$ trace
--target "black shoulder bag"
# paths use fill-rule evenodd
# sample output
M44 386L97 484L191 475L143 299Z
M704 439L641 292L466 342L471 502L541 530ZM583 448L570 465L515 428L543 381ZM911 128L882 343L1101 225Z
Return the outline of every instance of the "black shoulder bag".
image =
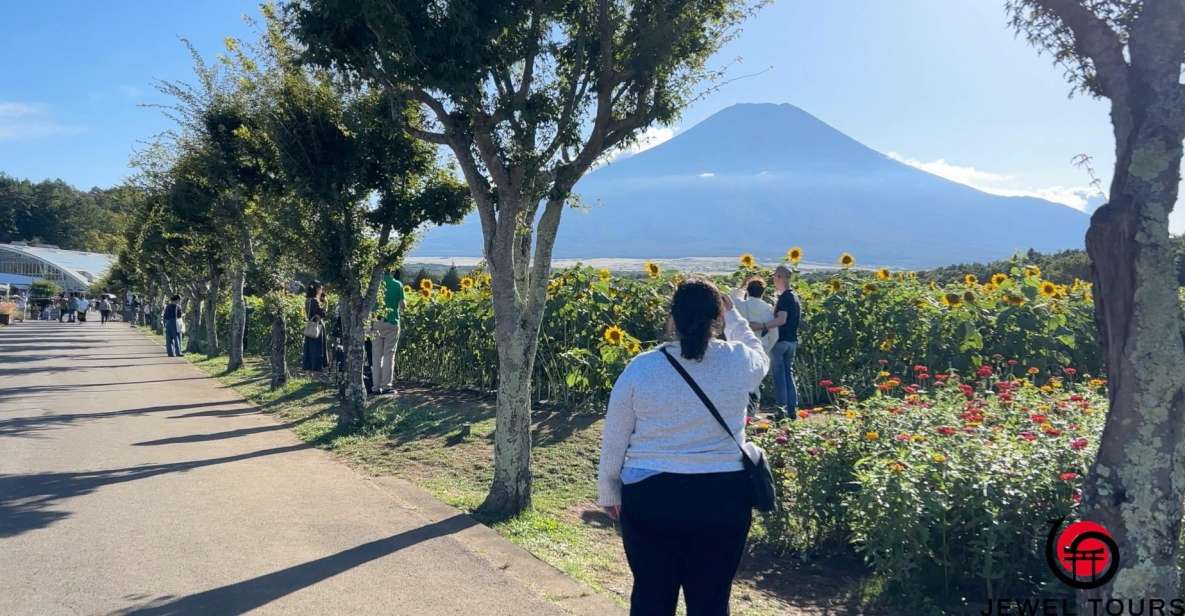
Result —
M767 512L781 510L780 503L777 498L774 478L768 462L762 449L749 441L742 445L736 440L727 424L723 419L714 405L704 392L678 361L670 355L665 346L660 350L675 369L680 374L741 452L743 465L748 477L752 493L753 507L760 511Z

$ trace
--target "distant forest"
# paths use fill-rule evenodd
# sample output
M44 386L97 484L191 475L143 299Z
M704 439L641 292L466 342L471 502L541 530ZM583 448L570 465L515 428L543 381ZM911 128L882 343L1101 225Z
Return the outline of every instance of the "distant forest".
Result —
M23 240L32 243L52 244L64 249L116 254L123 244L123 234L129 202L136 194L135 189L123 186L107 189L94 188L89 191L81 191L61 180L47 180L35 183L28 180L19 180L0 172L0 244Z

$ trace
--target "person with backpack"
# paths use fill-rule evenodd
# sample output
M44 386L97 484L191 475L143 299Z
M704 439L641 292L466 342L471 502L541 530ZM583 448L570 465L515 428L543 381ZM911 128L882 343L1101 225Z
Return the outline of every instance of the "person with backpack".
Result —
M325 324L326 318L325 301L323 288L319 282L313 281L307 286L305 309L306 321L302 359L302 369L311 372L322 372L328 365Z
M770 364L761 342L729 298L708 281L692 278L678 285L669 310L678 340L633 357L611 390L603 431L598 477L598 501L611 518L620 521L625 552L634 577L631 599L631 615L674 616L681 587L689 615L727 615L732 582L742 555L757 498L741 451L746 447L744 430L749 394L766 375ZM716 339L721 325L727 341Z
M69 298L66 302L65 306L66 308L67 322L72 323L76 323L76 315L79 304L78 293L70 293Z
M183 357L181 342L184 329L182 310L179 304L181 297L175 294L169 298L162 315L166 342L166 349L169 357Z
M98 308L101 318L101 325L105 325L108 321L111 310L111 303L106 295L103 295L98 302Z

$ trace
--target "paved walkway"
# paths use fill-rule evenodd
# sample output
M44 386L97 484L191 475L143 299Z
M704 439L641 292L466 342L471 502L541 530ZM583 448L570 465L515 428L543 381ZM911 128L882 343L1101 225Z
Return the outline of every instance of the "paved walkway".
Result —
M0 329L0 614L236 614L251 611L280 614L537 615L613 613L616 609L476 523L400 480L368 479L298 440L281 424L264 415L181 359L168 358L151 340L124 324L30 322Z

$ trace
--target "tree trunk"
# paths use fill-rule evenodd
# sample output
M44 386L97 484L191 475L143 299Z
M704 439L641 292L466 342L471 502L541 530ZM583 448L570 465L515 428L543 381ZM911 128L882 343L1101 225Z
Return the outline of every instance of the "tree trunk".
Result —
M288 382L289 376L286 355L286 317L282 305L278 302L270 302L272 306L270 363L271 378L269 387L274 390L283 386Z
M212 262L209 285L207 289L206 308L206 323L204 328L206 337L206 356L215 357L219 352L219 343L217 327L217 311L220 282L221 275L215 269Z
M488 494L481 507L481 512L496 518L508 517L529 508L531 504L532 477L531 468L532 453L531 440L531 383L538 336L538 326L530 327L531 319L527 319L509 335L509 345L499 345L498 392L496 404L495 453L494 478Z
M341 312L342 318L343 342L346 358L345 372L339 376L340 382L339 389L342 399L339 417L339 426L346 428L360 424L364 418L367 399L367 395L363 379L365 364L365 337L364 324L366 313L357 310L362 301L357 291L351 291L343 301L347 302Z
M1185 481L1185 329L1168 230L1168 215L1177 199L1185 124L1180 118L1180 97L1164 100L1150 94L1130 116L1136 119L1127 135L1117 129L1118 156L1109 202L1093 215L1086 242L1094 276L1096 317L1104 350L1109 382L1110 407L1098 453L1085 486L1083 517L1101 524L1113 534L1120 552L1120 569L1111 582L1079 599L1108 598L1177 597L1178 574L1176 565Z
M187 322L187 332L189 334L185 336L185 353L196 353L200 352L199 333L201 331L203 303L200 292L194 291L190 296L189 300Z
M235 267L231 280L232 308L229 336L227 372L234 372L241 368L243 363L244 341L246 324L245 303L243 295L246 273L245 265L240 264Z

